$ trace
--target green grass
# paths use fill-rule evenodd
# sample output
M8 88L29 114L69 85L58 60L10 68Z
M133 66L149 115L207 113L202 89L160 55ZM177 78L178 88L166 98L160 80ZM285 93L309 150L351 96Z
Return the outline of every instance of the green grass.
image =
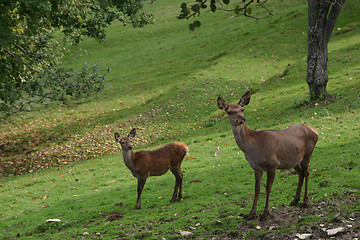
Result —
M221 96L229 102L237 102L248 89L255 92L246 110L247 124L251 129L281 129L293 124L306 123L316 128L321 136L312 157L309 190L312 204L331 203L332 199L349 199L359 195L359 158L360 54L359 1L352 1L340 16L329 46L329 81L327 89L336 101L326 104L319 102L310 108L299 107L309 98L306 78L307 5L303 2L272 1L268 6L275 16L265 16L257 21L245 18L228 18L231 13L201 14L202 26L194 32L187 31L188 22L177 20L181 1L168 2L158 0L155 6L147 6L147 10L155 15L157 23L140 29L124 28L116 24L110 27L106 41L101 44L89 39L70 49L63 64L67 67L80 68L84 61L96 63L103 69L110 67L104 92L80 103L63 106L49 105L45 109L13 117L2 123L0 141L10 145L1 155L1 164L9 166L13 163L21 170L8 172L9 176L0 179L0 237L5 239L26 238L63 239L75 238L128 239L157 239L161 236L167 239L181 239L180 230L193 231L192 238L256 238L271 233L279 234L308 231L310 224L329 223L338 211L347 216L360 211L359 202L349 200L327 215L316 215L298 208L290 208L297 214L290 218L288 226L279 225L277 229L269 231L262 225L262 230L256 230L259 220L247 221L240 215L250 213L254 183L253 171L236 145L226 116L217 108L216 97ZM143 128L137 132L135 150L153 149L171 141L180 140L188 144L190 149L189 160L184 160L182 169L185 173L183 202L169 204L175 179L171 173L149 179L145 186L141 211L132 211L136 198L136 181L123 163L118 144L113 139L114 131L126 134L134 127ZM280 214L283 205L289 204L295 194L297 178L288 171L278 171L272 191L271 204L273 215ZM258 214L262 211L265 201L265 176L258 206ZM49 224L44 220L58 217L62 222ZM115 211L119 219L108 221ZM219 145L220 149L217 157L212 156Z

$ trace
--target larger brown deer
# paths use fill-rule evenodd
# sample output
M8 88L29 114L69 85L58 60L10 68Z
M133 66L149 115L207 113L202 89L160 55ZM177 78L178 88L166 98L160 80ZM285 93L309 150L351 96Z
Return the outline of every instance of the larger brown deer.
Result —
M318 139L318 134L315 129L304 124L291 126L286 129L280 130L271 130L255 131L248 128L245 123L244 106L248 105L250 101L250 91L245 93L237 104L229 104L219 96L218 99L218 107L227 113L232 129L235 140L239 148L244 152L246 160L255 171L255 193L252 208L247 218L251 219L255 217L260 190L262 175L264 171L267 173L266 196L266 202L264 212L260 219L265 220L269 214L269 203L271 190L277 169L287 169L294 168L299 176L298 185L295 197L289 205L296 205L300 200L301 191L304 179L305 177L305 190L303 204L306 208L309 204L308 193L309 167L309 162L313 151Z
M159 176L165 174L170 169L176 178L174 190L172 197L170 201L173 202L177 200L180 201L182 197L183 172L181 170L181 164L185 155L189 150L186 144L179 142L168 143L161 148L151 151L146 151L132 152L132 138L135 137L136 131L135 128L130 131L127 137L121 137L119 133L115 132L115 138L121 145L123 158L125 164L131 171L134 177L136 177L138 181L137 189L138 195L137 201L134 209L141 209L141 194L147 179L150 176Z

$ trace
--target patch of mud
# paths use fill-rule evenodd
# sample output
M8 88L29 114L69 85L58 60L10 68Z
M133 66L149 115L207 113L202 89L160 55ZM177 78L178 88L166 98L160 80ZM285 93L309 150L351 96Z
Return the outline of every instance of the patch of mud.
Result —
M125 214L120 212L114 212L112 213L111 213L109 217L108 216L107 221L113 221L123 218Z
M121 212L112 212L110 213L101 213L101 217L106 218L106 221L111 221L109 222L113 221L123 218L125 214Z

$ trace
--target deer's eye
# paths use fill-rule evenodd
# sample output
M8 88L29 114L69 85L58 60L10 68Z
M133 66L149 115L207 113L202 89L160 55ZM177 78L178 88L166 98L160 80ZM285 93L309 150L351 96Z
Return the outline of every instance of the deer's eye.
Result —
M120 140L120 144L124 144L124 141Z

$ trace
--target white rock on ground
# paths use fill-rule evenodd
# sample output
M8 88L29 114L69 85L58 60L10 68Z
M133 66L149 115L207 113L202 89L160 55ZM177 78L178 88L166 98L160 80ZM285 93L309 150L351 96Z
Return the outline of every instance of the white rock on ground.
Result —
M188 231L184 231L180 230L179 233L184 237L186 237L192 235L193 233Z
M337 227L339 228L331 229L326 230L327 234L330 236L336 235L336 234L340 232L344 232L345 231L345 227Z
M301 234L297 233L296 236L297 237L302 240L305 239L310 238L312 234Z

